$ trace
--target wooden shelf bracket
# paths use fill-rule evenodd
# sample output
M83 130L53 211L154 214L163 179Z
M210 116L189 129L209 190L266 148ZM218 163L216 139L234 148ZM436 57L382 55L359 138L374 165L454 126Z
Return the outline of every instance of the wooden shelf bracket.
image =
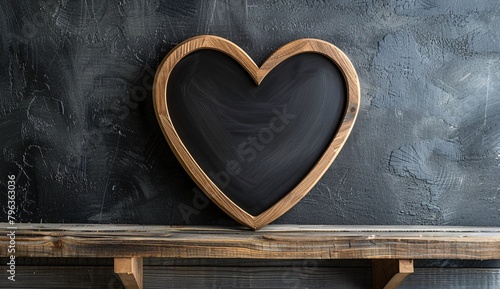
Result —
M124 258L114 258L114 271L120 278L122 282L126 289L143 289L143 258L139 257L126 257Z
M372 289L394 289L398 287L408 275L414 272L413 260L403 259L400 260L396 259L376 259L372 261Z

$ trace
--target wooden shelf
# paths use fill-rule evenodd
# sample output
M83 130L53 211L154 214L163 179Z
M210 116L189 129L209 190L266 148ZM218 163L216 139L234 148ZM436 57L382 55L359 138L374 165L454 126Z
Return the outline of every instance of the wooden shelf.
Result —
M120 225L65 224L18 224L16 231L16 257L72 257L115 258L115 271L122 279L134 284L135 288L142 286L142 258L148 257L175 258L223 258L276 259L372 259L374 276L374 288L395 288L409 274L413 271L412 259L472 259L477 260L500 259L500 227L450 227L428 226L352 226L270 225L258 231L249 230L242 227L201 227ZM8 257L9 232L7 224L2 223L0 231L0 257Z
M272 259L474 259L479 260L500 259L500 227L452 227L390 226L306 226L270 225L258 231L254 231L243 228L209 227L184 227L160 226L69 224L18 224L16 232L16 257L155 257L178 258L249 258ZM7 224L2 224L0 231L0 257L8 256L7 248L8 238Z

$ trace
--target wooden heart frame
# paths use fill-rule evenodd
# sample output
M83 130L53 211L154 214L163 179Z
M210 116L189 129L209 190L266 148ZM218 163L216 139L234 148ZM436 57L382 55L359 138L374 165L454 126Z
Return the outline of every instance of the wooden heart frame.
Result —
M234 219L242 224L254 229L259 229L275 220L289 210L305 196L320 179L334 160L343 146L349 135L356 119L359 108L360 96L359 80L353 65L345 54L335 46L327 42L316 39L300 39L287 43L272 53L260 67L237 45L223 38L210 35L201 35L186 40L175 47L163 60L157 70L153 87L153 101L157 119L170 147L184 168L195 182L213 202ZM284 60L301 53L316 53L326 57L336 64L343 75L346 85L347 99L344 117L335 136L313 168L306 175L290 192L269 208L257 216L253 216L241 208L225 195L201 168L193 157L180 138L169 114L167 96L167 86L170 75L177 63L186 56L193 52L202 49L209 49L222 52L234 59L248 72L258 86L269 72Z

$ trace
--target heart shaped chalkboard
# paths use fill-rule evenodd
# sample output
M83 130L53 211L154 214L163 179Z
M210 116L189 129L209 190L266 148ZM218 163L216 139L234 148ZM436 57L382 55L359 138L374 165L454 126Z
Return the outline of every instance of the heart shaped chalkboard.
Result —
M208 35L191 38L176 46L161 63L156 75L153 94L156 114L167 141L182 165L202 190L222 209L236 220L254 229L261 228L286 212L305 196L321 177L333 161L348 137L356 118L359 105L359 83L355 70L346 56L332 44L316 39L300 39L284 45L271 55L260 68L238 46L223 38Z

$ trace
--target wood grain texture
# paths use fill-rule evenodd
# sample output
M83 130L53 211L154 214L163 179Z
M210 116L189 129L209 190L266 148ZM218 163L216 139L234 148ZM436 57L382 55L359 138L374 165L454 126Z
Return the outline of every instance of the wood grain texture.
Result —
M293 226L271 225L262 230L256 231L241 228L215 227L130 226L122 225L61 225L21 224L16 233L16 257L157 257L180 258L239 258L262 259L474 259L479 260L500 259L500 229L485 227L481 228L467 227L375 226ZM4 228L0 232L0 257L8 256L6 232Z
M338 288L349 289L360 288L358 289L370 288L369 269L357 268L341 268L335 269L315 266L310 261L301 266L293 267L248 267L244 268L220 266L221 267L163 267L163 271L160 267L155 267L149 270L146 283L147 288L155 288L163 285L172 288L221 288L225 289L248 288L288 289L311 288Z
M296 288L323 289L327 288L358 289L367 289L372 288L370 283L370 270L365 268L330 268L307 266L293 267L247 268L215 267L174 267L168 268L154 267L146 271L146 284L147 288L165 288L160 286L170 285L174 288L228 288L280 288L285 289ZM420 269L406 279L397 289L478 289L496 289L500 283L500 269L483 269L465 268L463 269Z
M230 259L204 258L145 258L143 262L145 266L196 266L217 267L222 266L239 267L294 267L301 266L305 260L297 259L254 259L250 258L246 259L228 258ZM113 266L114 262L114 258L89 258L67 257L38 257L34 258L26 257L17 257L15 263L24 266ZM468 268L500 268L500 259L486 260L470 260L448 259L444 260L438 259L420 259L414 261L414 268L455 268L459 267ZM345 267L368 268L372 268L372 259L317 259L313 262L320 267ZM3 259L7 260L7 257L0 257L0 263Z
M143 289L143 258L139 257L130 257L126 258L120 257L122 258L114 258L114 271L119 277L126 289Z
M330 288L355 289L370 289L370 268L346 268L316 267L308 265L304 266L254 267L243 268L220 266L216 267L198 266L148 266L144 267L145 288L152 289L174 288L179 289L220 289L249 288L280 288L284 289L297 288L321 289ZM99 289L120 289L124 288L117 276L113 272L113 266L24 266L17 274L17 281L7 285L12 289L45 289L49 288L60 289L86 288ZM412 274L400 285L399 289L427 289L431 288L448 289L497 289L500 282L500 269L454 268L441 269L417 268L414 274Z
M94 289L124 289L120 279L117 275L113 273L113 266L110 265L106 266L33 266L29 265L20 267L16 271L16 281L7 283L4 279L0 281L0 288L19 289L44 289L51 288L77 289L89 288ZM3 279L4 275L0 276Z
M351 131L359 109L359 81L354 68L345 54L333 45L327 42L315 39L302 39L290 42L281 47L272 54L268 58L259 68L243 50L228 40L219 37L206 35L191 38L180 44L167 55L158 68L155 78L153 92L155 111L162 130L170 146L183 166L200 188L223 210L239 222L254 229L260 228L271 222L286 212L304 197L323 175L340 151ZM269 72L285 60L295 55L303 53L317 53L326 57L335 63L342 72L345 80L347 92L347 104L344 118L334 138L312 169L291 191L272 206L257 216L251 215L241 208L225 195L223 191L217 186L198 164L182 141L171 118L168 107L167 86L171 72L180 60L191 53L201 49L210 49L222 52L233 58L249 73L258 86Z
M272 223L289 224L341 224L498 226L500 222L498 187L498 140L500 126L500 103L494 92L500 91L498 30L500 5L495 1L433 1L431 6L428 1L221 1L149 1L138 6L136 1L59 1L1 1L2 41L0 63L0 118L1 148L0 175L17 174L22 207L18 216L22 222L42 223L116 223L170 225L235 225L232 220L211 203L201 211L192 204L194 184L175 158L165 141L152 108L151 83L161 59L178 43L193 35L210 33L227 38L242 47L259 66L278 46L296 39L312 36L333 43L348 55L359 73L363 99L353 132L335 162L309 194L292 209ZM182 203L198 210L186 218L178 208ZM0 188L6 188L6 177L0 177ZM0 210L0 220L6 220L6 210ZM0 199L7 197L3 189Z

